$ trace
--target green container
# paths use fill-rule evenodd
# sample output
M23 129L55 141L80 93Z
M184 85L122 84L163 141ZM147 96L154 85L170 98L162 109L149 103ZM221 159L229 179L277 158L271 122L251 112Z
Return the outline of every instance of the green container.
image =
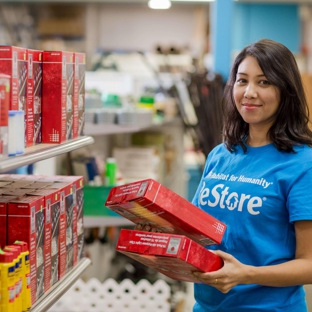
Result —
M104 205L106 201L108 194L112 187L106 186L93 186L85 185L84 188L84 216L89 216L112 217L121 217L120 215L114 212L108 208Z

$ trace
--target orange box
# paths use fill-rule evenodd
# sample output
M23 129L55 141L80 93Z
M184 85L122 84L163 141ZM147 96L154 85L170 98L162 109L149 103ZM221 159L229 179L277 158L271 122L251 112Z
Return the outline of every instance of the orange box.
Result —
M194 205L185 199L153 179L146 179L124 185L113 187L110 191L106 201L105 206L136 224L143 226L148 225L151 227L151 231L174 234L184 235L204 246L215 244L220 244L226 229L226 225Z
M162 233L157 233L122 229L116 246L116 250L157 271L173 279L188 282L199 282L191 273L196 271L205 272L214 271L220 269L223 265L222 259L204 247L185 236Z

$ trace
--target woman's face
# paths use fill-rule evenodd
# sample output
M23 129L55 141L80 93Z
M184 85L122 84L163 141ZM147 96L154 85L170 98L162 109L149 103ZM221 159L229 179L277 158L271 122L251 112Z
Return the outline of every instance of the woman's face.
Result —
M275 86L269 83L261 69L255 57L251 56L247 56L240 64L237 70L236 79L233 90L233 95L237 109L244 120L251 127L255 127L260 130L261 129L267 131L274 122L277 110L280 103L280 90Z

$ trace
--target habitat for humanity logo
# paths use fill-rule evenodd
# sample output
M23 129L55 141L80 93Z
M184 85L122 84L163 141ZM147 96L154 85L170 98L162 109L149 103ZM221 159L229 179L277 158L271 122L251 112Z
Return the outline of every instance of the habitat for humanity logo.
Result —
M236 210L240 212L245 210L252 215L256 215L260 214L260 210L263 204L263 199L257 196L253 196L244 193L240 194L236 192L231 192L230 187L225 185L221 183L216 185L211 189L207 188L204 181L199 195L199 204L203 206L207 205L211 207L215 207L218 206L223 209L226 208L229 210ZM250 183L262 186L264 189L273 184L272 182L269 182L262 178L260 179L247 178L242 175L237 177L233 175L218 174L211 172L206 176L212 179L227 181L232 181Z

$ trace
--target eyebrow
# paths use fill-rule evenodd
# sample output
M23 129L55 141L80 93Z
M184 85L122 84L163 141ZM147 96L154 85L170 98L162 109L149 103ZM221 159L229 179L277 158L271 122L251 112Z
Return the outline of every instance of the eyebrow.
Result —
M237 72L237 75L243 75L248 76L248 74L241 72ZM261 75L257 75L256 77L265 77L265 75L263 74L259 74Z

